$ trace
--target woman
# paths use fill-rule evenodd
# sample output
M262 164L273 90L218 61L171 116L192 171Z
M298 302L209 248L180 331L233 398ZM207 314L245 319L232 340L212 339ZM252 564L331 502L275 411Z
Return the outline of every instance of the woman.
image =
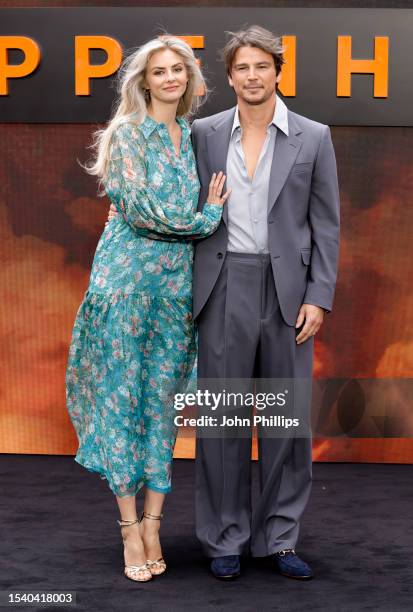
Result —
M171 465L177 430L174 424L173 394L183 389L191 373L196 358L196 345L191 313L192 299L191 295L193 240L213 233L219 225L223 205L229 193L222 194L225 175L212 176L208 199L201 214L196 212L199 185L186 117L197 103L196 92L205 85L191 48L181 40L168 35L147 43L126 60L121 71L119 105L107 128L97 133L95 162L87 170L100 178L107 194L119 213L106 225L96 250L89 285L75 321L67 371L67 406L79 439L79 447L75 460L88 469L100 473L115 494L121 517L120 524L123 539L126 577L136 581L146 581L165 571L158 533L164 499L171 487ZM135 495L144 486L144 513L137 519Z

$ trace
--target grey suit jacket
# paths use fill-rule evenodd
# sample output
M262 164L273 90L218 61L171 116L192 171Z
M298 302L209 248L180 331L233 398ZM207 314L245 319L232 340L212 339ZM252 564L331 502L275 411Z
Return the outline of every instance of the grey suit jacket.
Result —
M336 162L329 127L288 110L289 137L279 130L277 134L270 176L268 203L268 235L273 275L282 315L287 325L294 326L302 303L318 305L329 312L332 308L337 273L339 242L339 197ZM201 210L207 199L209 182L213 172L226 171L226 161L235 107L218 114L202 119L195 120L192 125L192 138L201 186L198 209ZM228 236L227 232L228 212L225 204L221 222L216 232L210 236L195 243L193 290L193 317L198 317L213 289L221 269L227 247Z

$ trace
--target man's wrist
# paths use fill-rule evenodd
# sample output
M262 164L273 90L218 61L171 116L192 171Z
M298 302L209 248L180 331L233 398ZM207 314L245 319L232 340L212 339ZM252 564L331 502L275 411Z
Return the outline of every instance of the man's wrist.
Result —
M314 306L321 309L325 313L331 312L325 308L324 307L317 304L310 303L306 302L304 302L303 305L309 305Z

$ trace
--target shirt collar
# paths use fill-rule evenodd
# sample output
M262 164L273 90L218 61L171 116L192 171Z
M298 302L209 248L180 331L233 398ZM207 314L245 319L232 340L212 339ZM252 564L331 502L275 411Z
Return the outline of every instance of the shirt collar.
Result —
M278 128L282 131L288 136L289 131L288 128L288 109L283 100L276 94L276 101L274 113L271 123L268 125L273 125ZM231 137L235 130L240 126L238 105L237 104L231 133Z
M140 128L145 138L148 139L151 134L156 130L161 132L167 129L165 123L159 123L147 114L144 119L140 124ZM188 124L186 120L182 117L178 116L176 119L181 128L182 132L182 141L185 142L189 138L190 134L190 129Z

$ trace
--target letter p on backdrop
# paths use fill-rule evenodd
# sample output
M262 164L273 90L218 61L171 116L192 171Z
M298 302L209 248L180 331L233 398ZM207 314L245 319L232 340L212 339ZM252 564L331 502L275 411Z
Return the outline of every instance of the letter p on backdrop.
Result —
M27 76L35 71L39 64L41 55L39 47L33 39L23 36L0 36L0 95L5 96L9 95L8 84L8 80L12 78L21 78ZM24 58L22 62L18 64L9 64L8 49L17 49L23 52Z
M95 78L105 78L115 73L118 69L122 61L122 48L120 44L116 39L106 36L75 36L75 92L77 96L90 96L90 79ZM106 61L101 64L90 64L90 49L100 49L105 51L107 55Z

